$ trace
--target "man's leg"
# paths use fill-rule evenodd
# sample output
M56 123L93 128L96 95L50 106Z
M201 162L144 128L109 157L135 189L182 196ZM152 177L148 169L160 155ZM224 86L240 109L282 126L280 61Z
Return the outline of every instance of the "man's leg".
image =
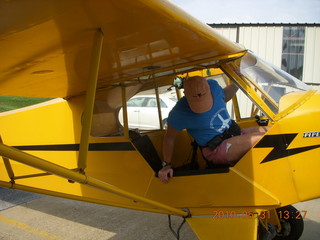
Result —
M271 127L265 126L267 127L254 127L240 130L242 131L242 135L230 138L223 141L217 148L213 149L207 147L203 147L202 150L203 156L209 161L216 164L234 165L256 142L258 142L265 133Z
M230 164L234 164L257 142L258 142L265 133L266 132L262 132L257 131L250 133L230 138L226 140L227 142L227 159Z

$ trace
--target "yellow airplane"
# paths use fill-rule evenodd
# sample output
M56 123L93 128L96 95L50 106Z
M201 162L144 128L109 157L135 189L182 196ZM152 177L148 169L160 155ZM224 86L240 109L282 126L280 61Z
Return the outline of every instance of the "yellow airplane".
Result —
M265 62L246 49L222 37L208 26L195 19L167 0L119 0L115 1L89 0L31 0L27 1L0 1L0 96L50 97L54 99L32 106L0 114L0 186L72 199L138 210L178 216L189 224L200 239L298 239L303 230L303 221L306 211L294 209L291 204L320 197L320 127L320 94L289 75ZM267 125L272 126L264 137L233 167L209 168L186 131L179 134L174 154L175 175L168 184L162 184L155 174L161 166L162 152L162 142L166 123L162 117L160 93L175 81L177 96L182 96L180 80L191 74L212 76L222 85L233 81L242 91L233 101L231 114L241 127ZM141 130L131 129L127 101L133 96L145 90L152 90L157 100L158 129ZM170 226L176 237L179 238L179 229L174 229ZM190 167L197 157L198 168ZM249 109L242 105L243 101L251 104ZM120 122L118 114L121 110L123 118Z

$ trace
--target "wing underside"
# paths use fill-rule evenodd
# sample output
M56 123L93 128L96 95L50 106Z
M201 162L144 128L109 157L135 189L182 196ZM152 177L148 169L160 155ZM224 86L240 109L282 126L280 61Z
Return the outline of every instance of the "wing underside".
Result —
M90 60L95 32L100 28L104 35L104 39L98 79L98 88L126 81L142 81L151 76L164 76L194 68L201 68L214 62L214 58L224 58L231 54L243 51L243 49L216 34L210 27L196 20L168 1L152 1L148 0L132 1L127 0L115 1L101 1L97 0L77 1L33 0L29 1L0 1L0 21L7 24L0 24L0 86L0 95L7 96L62 97L68 97L81 94L86 91Z

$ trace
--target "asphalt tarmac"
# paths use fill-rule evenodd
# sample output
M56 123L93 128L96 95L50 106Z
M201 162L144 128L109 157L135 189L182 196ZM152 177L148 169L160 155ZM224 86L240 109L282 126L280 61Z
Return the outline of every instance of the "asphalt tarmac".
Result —
M138 239L155 240L161 239L166 240L176 239L169 229L168 224L168 216L161 214L149 213L106 206L59 198L28 193L16 190L12 190L0 188L0 240L92 240L134 240ZM309 201L293 205L301 211L308 211L304 220L305 224L304 232L301 238L303 240L316 240L320 239L320 199ZM183 225L180 234L180 240L196 240L197 238L187 223ZM183 220L178 217L173 217L173 225L176 230Z

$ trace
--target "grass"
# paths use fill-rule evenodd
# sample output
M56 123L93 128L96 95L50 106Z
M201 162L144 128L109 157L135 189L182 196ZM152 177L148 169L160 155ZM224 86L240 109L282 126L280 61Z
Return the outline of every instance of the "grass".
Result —
M3 112L12 110L28 106L32 105L46 101L50 100L53 98L48 98L30 97L18 97L4 96L0 96L0 112Z

